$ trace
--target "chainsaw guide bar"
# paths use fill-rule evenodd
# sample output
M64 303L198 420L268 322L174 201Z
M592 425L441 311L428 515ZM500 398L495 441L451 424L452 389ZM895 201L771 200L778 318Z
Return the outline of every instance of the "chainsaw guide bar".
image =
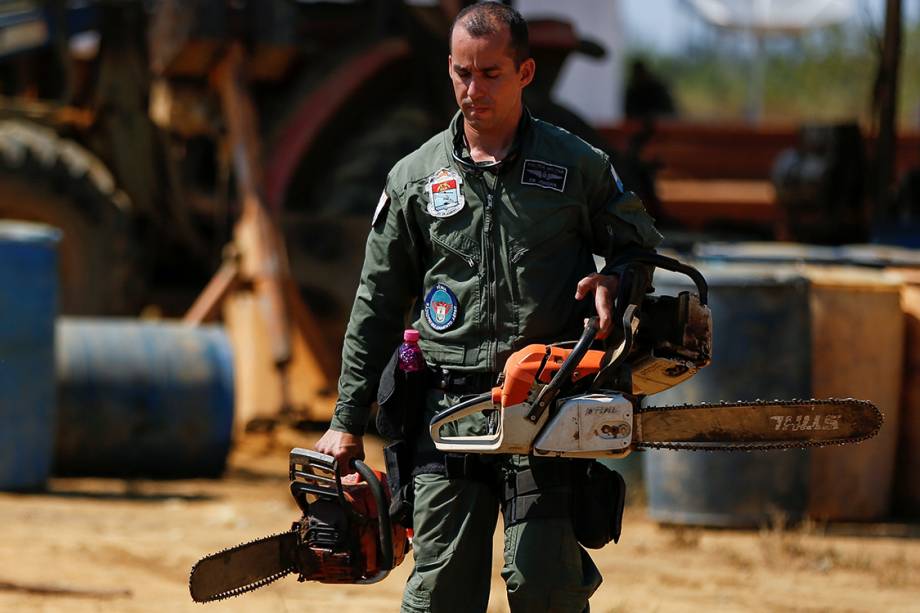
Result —
M235 546L210 555L198 561L192 569L189 579L189 590L194 601L201 603L216 601L243 594L271 583L295 571L296 567L293 559L298 537L296 530L269 536Z
M702 451L751 451L811 448L857 443L876 436L883 422L883 415L875 405L865 400L832 398L817 400L759 400L730 403L696 404L656 407L641 407L636 409L636 435L632 445L636 449L660 449Z

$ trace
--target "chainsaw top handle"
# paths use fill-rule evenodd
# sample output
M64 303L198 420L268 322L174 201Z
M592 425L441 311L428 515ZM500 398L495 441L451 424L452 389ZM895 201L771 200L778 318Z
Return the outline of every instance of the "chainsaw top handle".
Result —
M600 274L607 275L619 274L622 278L622 271L642 264L685 275L693 281L697 289L701 305L706 305L708 301L708 284L700 271L693 267L673 258L649 251L628 250L620 256L612 260L602 269ZM624 310L628 301L624 301L623 306L619 307L620 298L624 295L618 291L618 307ZM622 286L630 284L621 284L621 289L627 292L632 288Z
M633 339L631 324L648 287L648 281L643 281L645 276L638 268L643 265L675 272L689 277L696 286L701 304L706 306L708 299L708 283L698 270L675 259L654 252L641 250L629 250L611 261L602 269L601 274L620 276L613 318L613 322L622 322L622 330L613 329L613 342L605 358L605 365L595 377L592 390L602 386L611 372L626 358L631 348ZM527 417L531 422L536 423L540 417L552 404L563 385L567 383L594 341L599 330L599 322L596 316L588 319L581 337L572 351L547 386L542 389ZM615 359L614 350L620 342L624 343Z

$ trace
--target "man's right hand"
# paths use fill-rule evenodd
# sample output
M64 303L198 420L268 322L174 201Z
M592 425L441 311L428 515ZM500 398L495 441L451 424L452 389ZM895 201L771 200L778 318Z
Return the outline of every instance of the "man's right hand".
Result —
M314 447L316 451L333 457L343 469L339 470L340 474L346 474L352 472L350 465L352 459L364 460L363 436L328 429Z

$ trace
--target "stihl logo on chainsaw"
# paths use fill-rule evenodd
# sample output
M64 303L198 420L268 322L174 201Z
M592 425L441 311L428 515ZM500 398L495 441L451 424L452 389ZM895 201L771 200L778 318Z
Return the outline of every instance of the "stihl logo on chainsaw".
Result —
M818 415L810 416L808 415L786 416L778 415L769 417L774 423L774 427L775 431L833 431L839 429L839 425L840 415Z

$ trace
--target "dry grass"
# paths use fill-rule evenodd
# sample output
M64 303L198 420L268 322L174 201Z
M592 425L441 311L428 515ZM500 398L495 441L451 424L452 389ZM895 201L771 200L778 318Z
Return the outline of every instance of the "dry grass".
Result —
M669 536L668 541L668 547L675 549L686 550L699 549L703 533L703 529L680 526L662 526L662 530L666 532Z

